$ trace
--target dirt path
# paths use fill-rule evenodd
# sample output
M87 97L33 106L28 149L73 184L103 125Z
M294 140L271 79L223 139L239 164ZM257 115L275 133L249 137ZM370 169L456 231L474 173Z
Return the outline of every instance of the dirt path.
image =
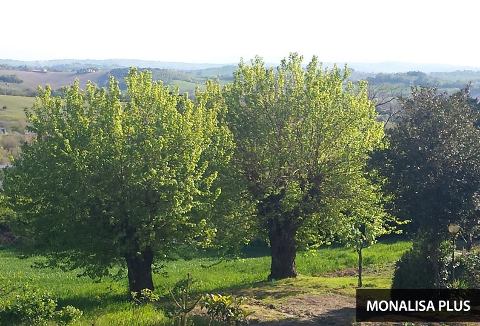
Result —
M273 326L316 325L351 325L355 318L355 299L347 296L332 293L330 294L313 295L309 294L293 296L276 305L271 304L266 306L259 302L252 302L252 307L254 311L252 315L252 325Z

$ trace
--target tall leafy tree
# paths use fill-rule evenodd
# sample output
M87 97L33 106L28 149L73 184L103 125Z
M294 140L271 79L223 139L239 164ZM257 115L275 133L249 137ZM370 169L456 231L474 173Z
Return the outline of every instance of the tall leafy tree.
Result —
M434 88L413 88L411 98L402 100L402 109L397 126L389 131L391 146L389 153L391 172L391 184L396 193L396 202L400 215L412 219L412 224L415 228L433 235L432 239L441 239L446 236L448 223L459 223L464 226L463 233L468 234L478 223L478 213L476 213L476 200L480 185L480 131L478 123L480 116L469 96L468 88L451 95L439 92Z
M297 248L301 241L316 242L335 230L336 220L344 217L346 212L341 200L351 197L354 180L365 178L366 163L370 153L382 145L383 127L376 119L377 115L374 106L368 98L367 86L364 82L356 85L347 81L348 72L337 69L324 70L314 57L304 70L302 66L302 57L292 53L289 58L282 61L276 69L266 67L261 58L256 58L249 64L242 61L234 75L234 82L225 89L228 110L227 119L235 138L236 148L234 159L235 165L247 181L250 192L257 205L257 214L260 224L268 234L272 255L270 279L278 279L296 276L295 259Z
M36 135L32 143L24 145L21 156L7 172L4 185L11 206L16 212L15 226L17 231L38 250L46 254L51 264L69 269L82 268L89 276L101 276L118 263L126 263L130 290L153 289L152 264L155 258L167 256L178 245L205 242L212 235L207 218L213 202L220 195L220 189L214 186L219 167L227 163L232 153L232 136L219 117L225 109L218 84L208 83L204 92L198 92L195 102L152 80L151 73L132 70L126 79L127 92L122 96L116 81L112 78L107 89L100 89L89 83L83 92L76 83L67 88L63 98L52 96L50 88L42 89L28 117L31 131Z

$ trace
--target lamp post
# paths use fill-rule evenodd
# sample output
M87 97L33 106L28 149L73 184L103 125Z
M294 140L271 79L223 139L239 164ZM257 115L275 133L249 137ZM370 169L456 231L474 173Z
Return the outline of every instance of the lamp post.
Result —
M461 229L459 225L454 223L452 223L448 225L448 230L449 232L452 236L452 259L451 268L452 282L454 279L454 267L455 269L454 261L455 255L456 239L458 234L460 230Z

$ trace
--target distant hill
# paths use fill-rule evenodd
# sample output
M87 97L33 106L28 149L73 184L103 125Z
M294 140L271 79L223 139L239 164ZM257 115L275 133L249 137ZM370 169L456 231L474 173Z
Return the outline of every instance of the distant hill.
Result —
M452 72L461 70L465 70L480 71L480 67L466 66L457 65L435 64L419 64L415 63L395 62L382 62L378 63L349 63L348 65L349 67L362 72L371 73L399 73L411 71L421 71L426 73L437 72Z
M105 70L107 69L135 67L144 68L167 69L182 70L189 71L204 70L209 75L208 69L223 71L223 75L233 71L237 64L201 63L173 62L165 61L146 60L130 59L106 59L102 60L92 59L70 59L48 60L40 60L28 61L5 59L0 59L0 66L23 67L28 69L37 68L47 68L48 70L63 71L73 71L84 68L95 67ZM450 72L464 70L480 71L480 67L458 65L436 64L423 64L403 62L377 62L373 63L351 62L347 65L359 72L372 73L395 73L413 71L421 71L426 73L435 72ZM335 64L332 62L325 62L324 65L330 67ZM343 66L344 62L338 62L337 66ZM275 66L277 63L269 63L270 66Z
M103 69L107 69L131 67L133 66L142 68L174 69L179 70L194 70L223 67L225 64L199 63L170 62L160 61L155 61L131 59L115 59L97 60L91 59L81 60L71 59L49 60L26 61L6 59L0 59L0 65L15 67L24 67L31 68L35 67L40 68L50 68L56 70L75 70L87 67L97 67Z
M0 94L34 96L39 85L43 86L50 85L53 90L57 90L64 86L71 84L78 79L82 88L88 81L91 81L100 86L106 86L110 76L114 76L120 83L121 88L125 89L124 80L130 68L125 67L109 69L95 67L95 69L87 69L78 67L78 70L58 71L50 71L47 69L35 69L22 66L15 68L17 66L7 66L0 68L0 76L5 76L14 81L20 80L21 83L15 82L8 83L0 81ZM174 69L144 68L139 68L151 70L155 80L161 80L167 85L178 86L181 93L187 92L192 94L197 86L202 86L207 79L216 79L223 84L231 80L236 66L227 66L211 67L203 69L186 70Z
M55 90L70 84L77 79L83 88L87 81L91 81L100 86L106 86L110 75L116 77L122 88L125 88L124 81L130 66L151 70L155 80L162 80L166 85L177 86L181 93L187 92L192 95L196 87L202 87L207 79L217 79L222 85L233 80L233 75L237 65L207 64L120 59L98 60L76 60L72 59L58 60L34 61L4 60L0 59L0 94L34 96L38 85L49 85ZM408 94L411 86L434 86L449 92L456 90L471 82L472 94L476 96L480 96L480 70L473 67L464 67L449 65L429 65L395 62L383 63L352 63L347 66L353 69L351 80L367 80L371 86L380 87L388 94ZM332 67L334 63L325 63L324 67ZM343 67L342 63L337 66Z

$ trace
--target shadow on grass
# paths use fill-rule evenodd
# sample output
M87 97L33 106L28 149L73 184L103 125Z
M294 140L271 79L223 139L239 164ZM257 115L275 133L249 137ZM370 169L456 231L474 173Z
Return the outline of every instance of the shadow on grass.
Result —
M58 303L60 307L71 305L87 313L99 309L112 305L120 303L126 303L130 302L129 297L125 294L110 294L106 293L101 295L90 296L86 294L84 295L77 295L66 298L59 298Z

